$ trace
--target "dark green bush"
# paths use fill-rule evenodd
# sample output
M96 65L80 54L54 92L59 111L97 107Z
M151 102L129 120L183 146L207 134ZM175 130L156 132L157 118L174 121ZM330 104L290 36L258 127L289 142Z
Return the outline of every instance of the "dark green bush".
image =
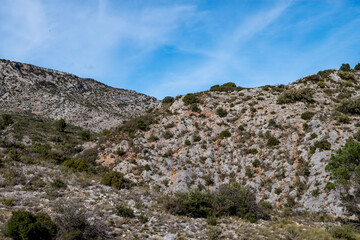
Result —
M193 141L196 142L197 142L201 141L201 137L198 135L194 135L193 137Z
M360 97L356 97L358 98L344 99L343 99L337 107L337 110L343 113L354 114L360 114Z
M245 130L244 126L242 125L241 124L238 128L238 130L243 131Z
M175 135L169 131L165 131L162 136L164 137L162 138L169 139L171 138Z
M315 113L307 111L301 114L301 119L306 120L310 120L315 114Z
M84 159L68 159L61 164L64 166L73 169L73 170L81 172L88 171L90 167L88 163L86 163Z
M254 194L249 190L236 183L231 184L221 185L217 192L208 192L210 191L202 192L196 188L186 193L176 193L175 196L169 199L165 202L165 206L168 211L173 214L185 215L191 217L200 218L204 218L216 216L236 216L250 220L263 219L268 219L269 217L262 206L258 205Z
M119 204L121 205L116 206L116 214L119 216L127 218L131 218L135 217L133 210L124 203Z
M342 64L340 68L339 69L339 70L344 71L350 71L351 70L350 65L351 64L345 63L347 64Z
M60 120L56 121L54 125L56 130L60 132L64 132L67 125L67 124L64 119L61 118Z
M336 187L334 183L330 182L328 182L325 187L326 190L331 190L336 188L334 187Z
M221 108L217 108L216 111L217 115L221 117L226 117L228 113L227 112L227 111L220 107Z
M350 85L347 87L351 87L351 84L354 80L355 82L355 75L351 72L339 72L338 74L340 78L344 80L350 82L348 83L344 83Z
M346 115L342 115L338 117L338 123L347 124L349 124L351 122L350 118Z
M52 187L58 189L66 189L67 187L67 186L60 178L56 178L51 184Z
M6 236L10 237L16 240L44 240L55 239L56 233L57 233L57 229L56 225L47 214L41 213L34 214L30 212L24 211L14 211L6 226L5 231Z
M335 226L331 228L328 230L332 237L339 239L352 240L356 240L355 232L354 228L348 225L344 225L342 226Z
M122 148L118 148L116 152L119 156L122 156L126 154L126 153Z
M267 142L267 145L271 147L273 146L277 146L280 142L277 138L273 137L270 137Z
M81 206L73 205L69 205L69 203L66 203L65 206L59 209L59 213L56 219L55 218L58 228L59 235L57 239L66 240L84 240L107 239L106 228L96 221L92 224L90 224L84 211L83 211Z
M231 137L231 133L227 130L224 130L226 131L222 131L220 134L221 139L222 138L226 138Z
M261 163L259 159L255 159L257 160L254 160L253 164L252 162L253 167L257 168L258 167L262 164Z
M166 96L162 101L162 103L168 104L169 103L173 103L175 99L174 98L170 96Z
M316 92L312 89L310 88L302 88L298 89L289 89L282 92L283 93L279 95L277 102L279 104L283 104L292 103L300 101L305 102L313 102L313 98L312 100L313 94Z
M34 153L38 153L41 156L47 156L51 150L51 146L48 144L34 143L31 147L30 151Z
M9 114L3 114L1 115L0 124L1 126L5 127L13 123L14 121L12 120L12 116Z
M151 114L145 114L147 115L140 116L132 119L126 122L126 123L119 127L119 130L127 132L131 134L136 132L138 130L147 131L150 129L150 125L156 122L153 115Z
M330 150L331 148L331 143L326 140L319 140L321 141L316 141L313 146L310 147L311 152L314 153L315 153L316 149L319 149L321 151L326 150Z
M191 141L187 139L184 141L184 144L188 146L191 145Z
M102 131L102 135L104 135L105 136L110 134L111 132L111 130L107 129L106 129Z
M354 70L360 70L360 63L358 63L354 68Z
M149 138L148 141L150 142L154 142L159 140L159 137L155 135L152 134Z
M123 174L119 172L112 171L107 173L102 177L101 184L114 187L116 189L130 188L131 183L130 182L128 179L124 178Z
M237 87L235 83L231 82L227 82L229 83L226 83L220 86L221 85L215 85L210 88L210 91L216 91L225 92L239 90L244 89L240 87Z
M79 135L80 135L80 138L84 141L90 141L91 139L91 135L90 131L86 131L88 130L84 131L81 131Z
M199 108L197 103L194 103L190 105L190 109L191 111L200 113L201 111L201 109Z
M182 100L183 100L184 104L186 105L190 105L195 103L195 104L200 102L198 98L195 94L190 94L192 93L185 95Z
M256 149L248 149L247 152L249 154L257 154L258 152L258 150Z

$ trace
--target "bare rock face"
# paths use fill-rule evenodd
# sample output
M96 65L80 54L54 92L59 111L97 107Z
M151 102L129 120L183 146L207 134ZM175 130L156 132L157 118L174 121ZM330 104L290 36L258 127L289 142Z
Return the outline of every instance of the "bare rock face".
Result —
M19 111L26 111L46 117L57 119L63 118L68 122L78 126L84 127L93 131L99 131L117 126L126 120L144 114L148 108L153 108L157 106L158 102L155 98L129 90L113 88L92 79L80 78L74 75L66 73L38 67L32 65L4 60L0 60L0 107L4 110Z

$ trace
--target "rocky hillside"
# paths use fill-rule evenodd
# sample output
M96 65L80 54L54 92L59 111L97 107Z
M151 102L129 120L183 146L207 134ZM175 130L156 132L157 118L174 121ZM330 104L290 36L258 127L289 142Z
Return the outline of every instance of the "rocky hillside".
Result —
M26 111L37 114L41 116L57 119L63 118L70 123L96 131L111 128L123 123L123 121L144 114L148 108L153 108L158 104L156 99L133 91L113 88L91 79L80 78L74 75L21 63L4 60L0 60L0 108L4 110L17 110Z
M352 139L360 124L359 115L348 115L345 108L347 99L355 98L359 95L360 81L360 72L354 70L349 72L332 70L326 70L299 80L287 86L267 86L249 89L240 88L231 83L220 86L213 86L211 90L179 97L174 101L170 98L166 98L161 109L128 123L105 144L106 148L100 155L99 161L104 162L115 170L121 172L132 181L150 185L151 189L158 188L165 192L186 191L191 188L216 189L219 185L237 181L255 190L258 200L265 200L277 206L290 206L294 209L325 213L335 216L344 216L346 212L331 179L330 173L324 169L329 162L331 154ZM136 123L146 123L142 130L131 128Z
M83 119L85 123L72 122L95 130L93 131L69 124L72 119L65 117L66 121L51 119L58 117L44 114L48 118L27 112L0 110L0 239L16 239L22 228L34 226L20 221L25 217L35 222L47 239L163 239L167 240L202 239L360 239L359 225L360 147L360 64L357 70L327 70L301 79L289 85L270 86L248 89L238 87L233 83L213 86L210 90L174 98L167 97L155 107L115 128L101 133L93 124L95 120ZM38 77L26 79L19 76L29 70L28 76L40 76L35 67L3 61L2 66L12 66L20 83L34 88L55 98L62 98L48 91L50 87L36 87ZM100 89L109 88L91 80L83 80L67 74L72 81L88 86L90 92L100 93ZM70 94L77 91L73 84L71 90L62 91ZM5 78L5 86L10 86L11 78ZM6 91L2 95L4 99L12 99ZM11 93L20 95L13 86ZM349 224L348 220L357 221L357 225ZM60 78L64 73L54 72ZM80 104L74 99L72 104ZM107 104L104 109L112 109ZM77 93L85 98L86 94Z

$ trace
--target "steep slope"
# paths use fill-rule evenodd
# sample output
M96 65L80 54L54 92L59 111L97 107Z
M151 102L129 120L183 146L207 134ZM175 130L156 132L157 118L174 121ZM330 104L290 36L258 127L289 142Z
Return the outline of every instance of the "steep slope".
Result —
M332 186L330 175L325 169L332 153L351 139L360 123L359 115L346 115L336 110L342 100L359 95L360 84L359 71L346 72L333 70L328 70L304 78L287 86L268 86L250 89L239 88L230 83L222 86L215 86L209 91L184 96L171 103L163 103L162 108L141 119L136 119L124 125L121 131L115 134L103 145L107 147L100 155L100 161L123 173L131 180L149 185L153 188L159 188L166 192L185 191L191 188L199 188L215 189L221 184L237 181L255 190L258 200L265 200L277 206L316 212L323 212L335 216L342 216L346 213L338 193ZM136 130L135 126L140 124L142 128Z
M118 89L107 86L92 79L88 79L80 78L74 75L21 63L4 60L0 60L0 108L4 110L15 110L28 111L46 117L57 119L64 118L67 122L90 129L94 131L98 131L116 126L131 118L145 113L148 108L153 108L158 104L155 98L129 90Z

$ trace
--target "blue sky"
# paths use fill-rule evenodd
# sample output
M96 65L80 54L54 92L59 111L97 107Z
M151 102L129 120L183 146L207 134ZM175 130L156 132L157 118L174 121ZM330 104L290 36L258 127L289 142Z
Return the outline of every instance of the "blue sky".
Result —
M24 62L75 74L81 77L89 77L114 87L130 89L156 97L160 99L168 95L173 96L210 89L212 85L231 81L243 87L252 87L270 84L287 84L307 75L315 73L320 70L338 68L343 63L350 63L352 67L360 61L360 1L300 1L269 1L214 0L210 1L162 0L113 0L1 0L0 9L0 58Z

